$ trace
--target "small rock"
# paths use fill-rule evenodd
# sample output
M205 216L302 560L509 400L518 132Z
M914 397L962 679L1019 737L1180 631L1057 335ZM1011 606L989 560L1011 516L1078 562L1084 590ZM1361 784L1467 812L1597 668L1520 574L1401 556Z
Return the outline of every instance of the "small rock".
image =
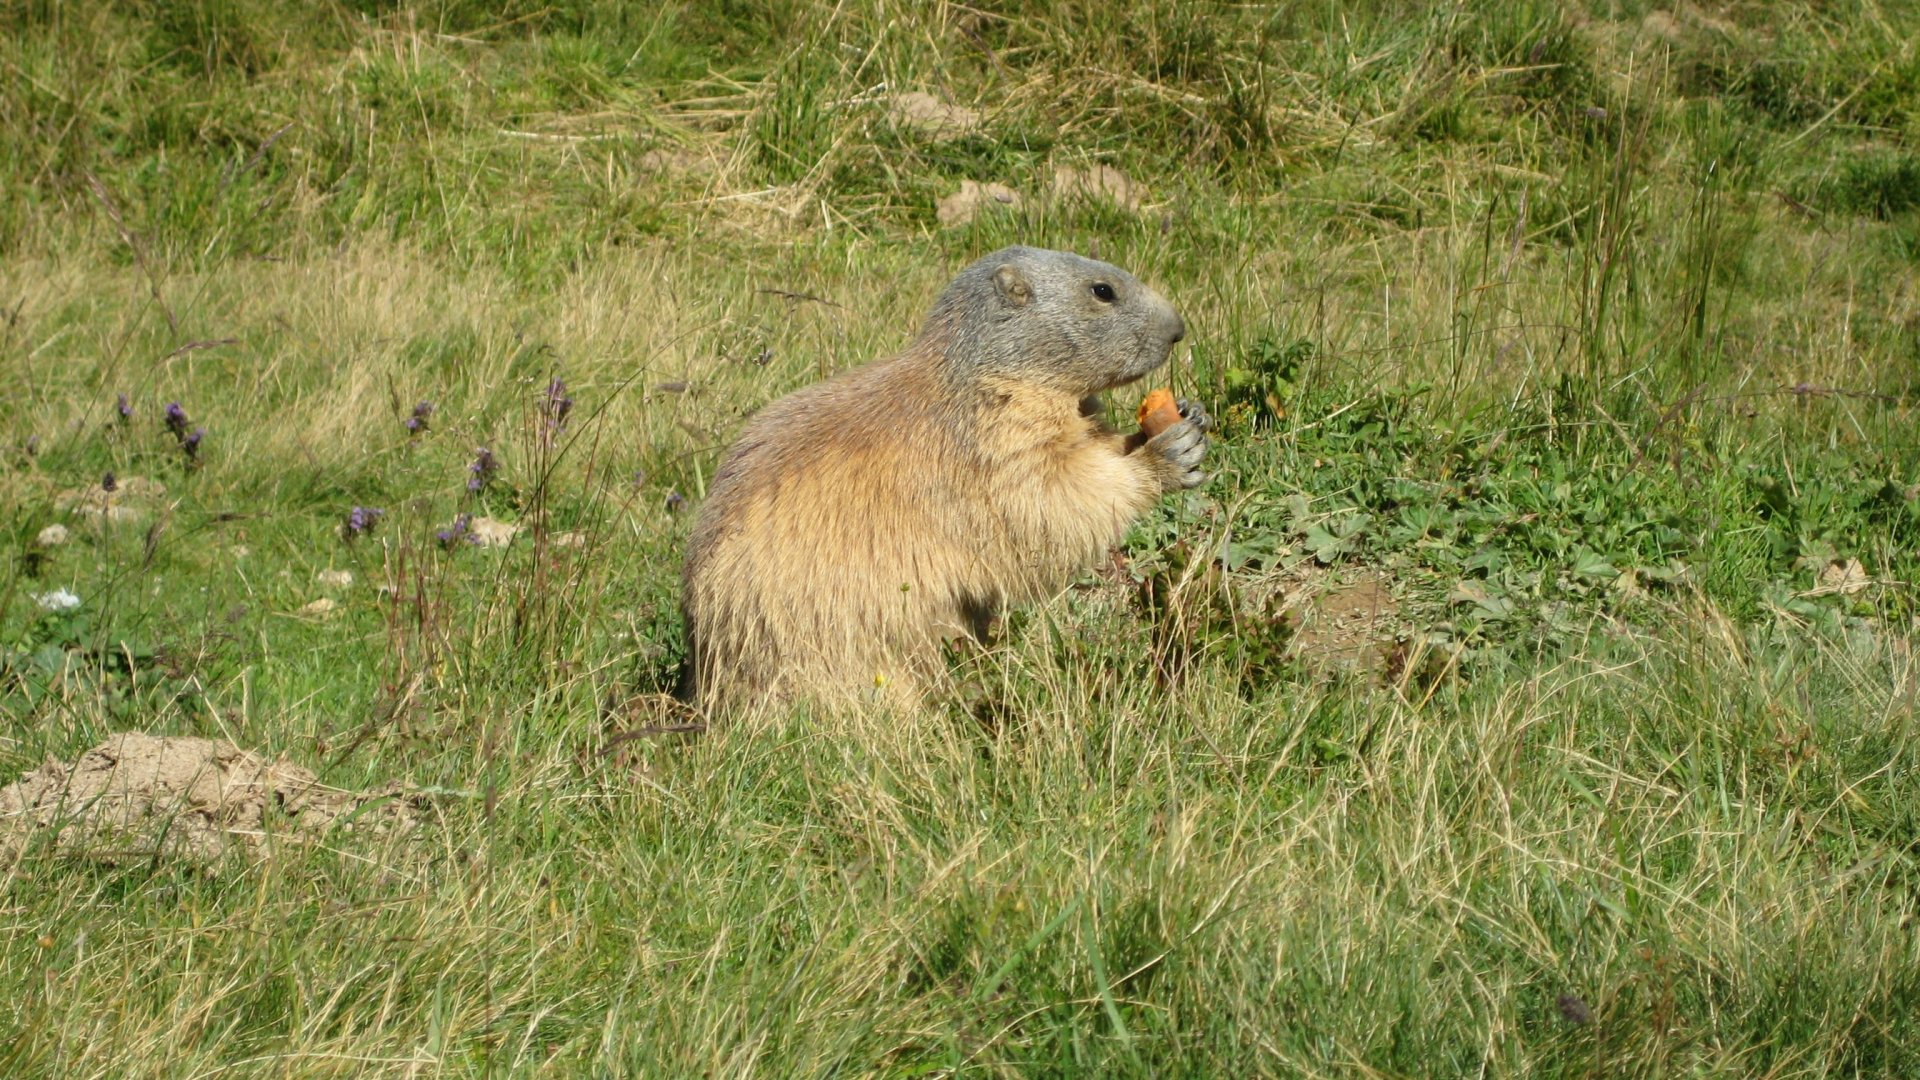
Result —
M343 570L327 569L316 574L316 581L322 586L332 588L344 588L353 584L354 576L351 571Z
M296 614L317 617L328 615L338 608L338 604L330 598L323 597L314 600L300 608Z
M468 524L468 534L477 546L486 548L503 547L510 544L519 530L517 525L486 517L476 517Z
M48 525L39 531L35 540L36 545L42 548L49 548L59 546L68 542L70 535L65 526L57 523Z
M979 122L978 113L966 107L948 104L923 91L910 91L894 95L888 102L888 113L896 125L936 139L958 137L975 129Z
M994 183L981 184L972 180L962 180L960 191L939 201L936 208L936 218L942 227L957 227L972 222L983 207L997 205L1016 210L1023 204L1018 193L1005 185Z

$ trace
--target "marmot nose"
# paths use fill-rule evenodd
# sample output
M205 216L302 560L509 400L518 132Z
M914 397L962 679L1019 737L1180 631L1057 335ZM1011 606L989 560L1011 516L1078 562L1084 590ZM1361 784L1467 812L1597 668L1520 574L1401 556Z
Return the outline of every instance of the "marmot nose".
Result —
M1184 320L1177 312L1172 315L1172 324L1170 336L1170 343L1177 343L1184 339L1186 331Z

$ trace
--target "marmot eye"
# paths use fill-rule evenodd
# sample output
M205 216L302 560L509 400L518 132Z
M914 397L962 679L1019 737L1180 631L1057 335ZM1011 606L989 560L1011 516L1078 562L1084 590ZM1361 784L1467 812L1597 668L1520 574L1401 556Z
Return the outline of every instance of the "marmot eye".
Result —
M1117 297L1115 291L1110 284L1103 282L1093 284L1091 288L1093 295L1099 300L1105 303L1113 303Z

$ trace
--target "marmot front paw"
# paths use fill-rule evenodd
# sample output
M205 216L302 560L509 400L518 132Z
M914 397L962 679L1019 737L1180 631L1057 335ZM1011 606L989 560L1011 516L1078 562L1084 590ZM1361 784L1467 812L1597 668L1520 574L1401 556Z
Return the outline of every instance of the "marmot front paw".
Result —
M1199 468L1210 444L1205 431L1211 424L1211 418L1196 404L1184 400L1179 403L1183 420L1147 441L1143 449L1155 462L1168 490L1189 489L1203 484L1209 476Z

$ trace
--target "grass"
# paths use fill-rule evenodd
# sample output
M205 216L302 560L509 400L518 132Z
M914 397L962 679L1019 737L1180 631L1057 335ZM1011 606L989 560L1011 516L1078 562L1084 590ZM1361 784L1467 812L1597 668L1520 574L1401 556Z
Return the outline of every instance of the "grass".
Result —
M8 1075L418 1074L1911 1076L1920 1071L1920 773L1913 749L1920 562L1920 50L1920 14L1876 2L1656 8L1633 4L917 5L766 0L628 8L624 4L0 2L0 781L126 730L211 735L300 762L345 788L401 782L433 793L430 825L411 843L340 835L210 867L37 848L0 874L0 1065ZM899 345L957 265L1014 240L1098 252L1159 285L1191 327L1167 378L1223 418L1216 480L1140 524L1118 566L1008 624L968 669L969 695L907 718L787 716L682 741L642 736L678 663L677 558L716 458L750 409ZM1364 576L1394 600L1383 662L1350 670L1304 655L1284 598ZM1037 198L1056 168L1103 162L1145 185L1145 207ZM99 529L68 506L110 473L165 485L141 522ZM938 138L894 120L885 95L910 88L978 110L978 130ZM1024 207L942 228L934 206L970 178L1027 192ZM435 540L462 512L522 526L505 550ZM160 418L173 401L206 433L191 458ZM466 484L479 446L502 463L478 493ZM557 430L546 387L557 376L576 405ZM385 510L366 536L342 537L354 506ZM64 587L83 603L48 613L35 598Z

